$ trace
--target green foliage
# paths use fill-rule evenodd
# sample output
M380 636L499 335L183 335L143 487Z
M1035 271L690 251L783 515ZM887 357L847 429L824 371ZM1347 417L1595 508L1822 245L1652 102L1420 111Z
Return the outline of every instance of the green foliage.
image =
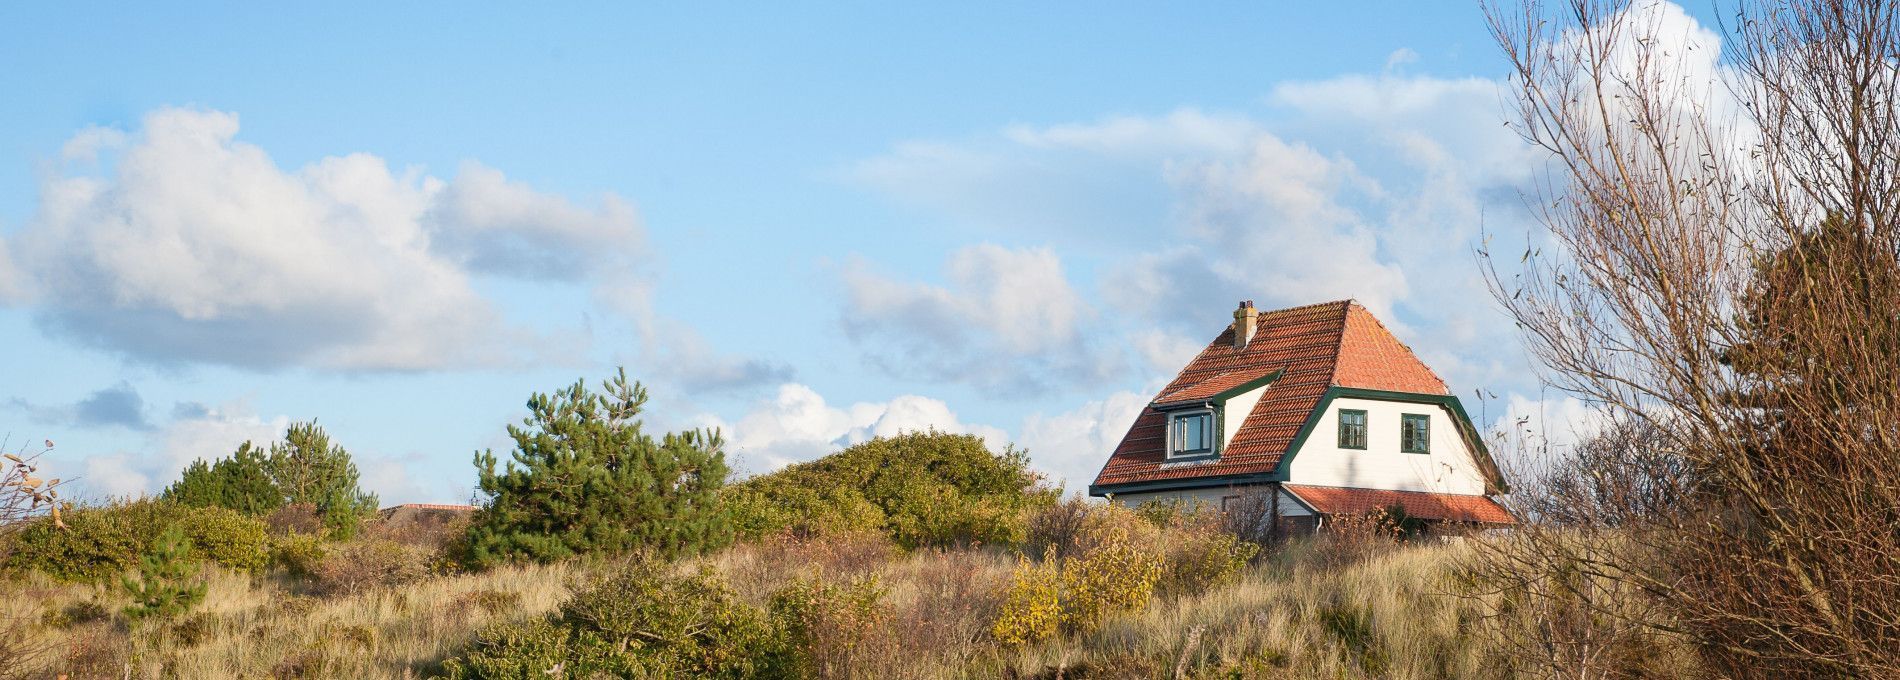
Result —
M256 571L269 565L271 544L265 523L259 519L222 506L183 509L176 525L182 530L197 554L224 566L245 571Z
M185 469L181 477L161 494L164 499L192 507L221 507L252 515L263 515L272 512L285 503L284 494L273 480L264 451L245 441L231 457L208 464L202 459L195 461Z
M354 535L361 518L377 511L377 497L359 489L359 473L347 451L332 442L324 430L313 422L292 424L287 430L283 441L271 444L266 466L272 481L282 494L284 504L312 504L333 537L341 539Z
M312 575L328 554L328 549L320 537L308 534L297 534L293 533L277 537L271 542L271 562L285 569L294 576L304 577Z
M725 496L741 535L756 536L785 531L808 535L867 530L884 532L904 548L977 544L1018 545L1026 536L1026 512L1055 503L1060 492L1040 486L1038 476L1029 470L1027 454L1012 447L999 456L988 451L980 437L929 431L874 439L820 459L747 480L728 489Z
M268 564L269 540L262 521L225 508L190 508L155 498L89 507L70 507L63 515L67 529L56 529L50 519L37 520L21 533L8 565L14 568L38 570L60 580L76 582L98 582L113 578L140 562L142 556L154 551L161 534L174 527L201 547L199 554L224 566L244 570L255 570Z
M174 526L161 532L156 538L152 551L142 556L136 578L130 575L123 578L121 586L132 602L123 611L127 618L135 622L147 619L171 619L186 612L204 599L206 584L195 580L199 567L191 552L191 544L184 532Z
M443 663L449 678L625 677L630 678L758 678L791 677L784 643L763 610L739 602L731 590L709 570L686 576L666 575L664 565L641 562L583 588L552 617L493 626L483 631L469 649Z
M1063 619L1066 626L1074 630L1091 631L1111 614L1144 607L1152 596L1166 564L1151 541L1138 541L1125 526L1103 527L1104 534L1094 538L1092 549L1081 556L1062 565L1061 576Z
M656 439L643 432L639 417L648 396L642 384L628 381L623 368L614 379L603 382L603 393L590 392L582 380L552 395L536 394L528 401L530 416L520 425L507 428L516 448L505 470L497 471L497 459L491 450L475 454L480 488L491 500L469 528L469 561L482 566L515 556L547 562L578 554L649 550L667 558L723 546L731 536L717 493L728 475L721 436L715 431L686 431Z

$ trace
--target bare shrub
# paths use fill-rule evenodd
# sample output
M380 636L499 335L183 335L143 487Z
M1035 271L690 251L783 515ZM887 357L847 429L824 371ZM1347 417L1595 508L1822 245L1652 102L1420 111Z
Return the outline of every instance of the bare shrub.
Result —
M1072 556L1077 550L1077 540L1090 514L1090 501L1079 495L1072 495L1062 501L1036 511L1031 514L1027 523L1026 539L1023 548L1025 554L1038 558L1065 559Z
M308 503L291 503L278 508L266 517L266 522L274 535L309 534L318 534L324 530L323 518L314 504Z
M38 476L38 459L52 448L52 441L46 441L43 449L31 451L23 447L15 453L5 453L6 443L0 440L0 569L10 562L18 534L42 514L49 514L54 530L64 530L58 502L59 479L44 479ZM49 655L52 647L35 639L31 634L33 622L25 618L0 614L0 658L8 661L0 664L0 678L24 677L35 662Z
M1522 273L1487 271L1494 293L1554 386L1600 406L1608 421L1628 424L1646 440L1584 472L1634 477L1636 484L1554 483L1542 500L1549 527L1531 526L1489 573L1506 575L1514 558L1525 575L1505 578L1506 589L1575 570L1583 580L1550 577L1579 615L1688 636L1712 674L1728 676L1900 677L1900 478L1900 221L1900 74L1890 59L1900 48L1900 7L1892 3L1744 2L1718 45L1682 45L1682 36L1660 33L1657 6L1572 0L1553 10L1529 1L1520 12L1491 11L1493 33L1511 63L1523 138L1549 154L1552 174L1535 200L1550 246L1507 256ZM1594 597L1595 579L1630 584L1649 604L1630 609L1620 597ZM1725 51L1719 72L1698 71L1687 57Z
M428 553L423 550L391 541L376 539L352 541L332 551L311 569L312 587L317 593L326 595L351 594L374 588L388 587L419 581L428 575Z

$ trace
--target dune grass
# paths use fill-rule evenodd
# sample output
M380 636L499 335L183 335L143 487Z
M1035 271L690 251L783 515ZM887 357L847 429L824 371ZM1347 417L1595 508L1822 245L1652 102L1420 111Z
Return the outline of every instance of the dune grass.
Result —
M995 549L897 552L884 543L846 540L746 544L678 566L684 570L710 564L746 600L761 605L779 588L797 578L875 579L888 612L875 633L850 640L836 677L922 678L1029 677L1054 678L1484 678L1487 643L1471 602L1454 594L1453 569L1468 547L1452 544L1398 546L1342 563L1297 546L1254 565L1237 581L1201 594L1153 601L1143 609L1113 617L1098 629L1022 646L1003 646L989 636L1000 592L1016 564L1014 554ZM51 583L39 576L8 582L0 614L37 620L35 634L56 647L42 671L86 677L145 677L238 678L273 677L423 678L489 623L546 614L567 597L573 584L606 565L575 562L548 566L512 566L481 573L437 576L414 584L322 598L296 594L285 576L257 577L208 568L209 596L193 614L172 625L129 629L114 613L122 604L112 589Z

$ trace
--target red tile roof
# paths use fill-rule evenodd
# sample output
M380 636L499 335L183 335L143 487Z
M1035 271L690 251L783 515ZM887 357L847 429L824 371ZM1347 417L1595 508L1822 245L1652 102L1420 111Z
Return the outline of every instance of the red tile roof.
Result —
M1409 516L1425 519L1494 524L1514 524L1515 520L1508 511L1491 498L1484 496L1302 485L1287 483L1283 488L1320 513L1334 515L1356 515L1395 505L1402 507Z
M1271 472L1329 387L1339 386L1448 396L1447 386L1369 312L1352 300L1260 312L1254 336L1243 349L1233 349L1231 324L1194 358L1139 416L1097 476L1094 485L1104 485ZM1275 371L1280 371L1215 463L1170 469L1163 469L1165 415L1152 405L1201 400Z

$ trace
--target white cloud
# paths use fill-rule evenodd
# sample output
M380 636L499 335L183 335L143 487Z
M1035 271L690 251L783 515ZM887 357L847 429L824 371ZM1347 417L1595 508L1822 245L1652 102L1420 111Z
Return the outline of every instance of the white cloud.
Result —
M1071 411L1050 416L1038 413L1028 417L1021 426L1019 442L1028 450L1033 464L1071 492L1084 491L1149 401L1147 397L1122 390L1103 400L1089 402Z
M1569 455L1581 443L1602 432L1609 422L1603 412L1574 397L1536 399L1512 392L1509 397L1504 414L1493 423L1493 431L1508 435L1522 436L1531 449L1547 449L1549 456L1559 458Z
M243 442L265 445L279 438L289 424L289 417L260 418L237 404L214 409L204 408L180 412L180 417L153 433L139 451L92 455L83 461L83 476L74 482L77 492L94 497L134 496L158 492L177 478L184 468L196 459L212 460L230 455Z
M990 449L1000 451L1009 440L1006 432L996 427L964 423L943 401L915 395L903 395L882 403L862 402L843 407L833 407L812 388L798 384L784 384L773 399L759 402L731 426L712 418L708 424L726 431L733 457L742 472L755 473L769 472L793 463L811 460L872 438L933 429L938 431L982 436Z
M480 165L468 164L449 182L413 170L394 174L382 159L367 154L327 157L297 170L280 169L261 148L237 140L238 117L217 111L161 109L146 116L141 129L129 136L91 128L67 144L66 156L79 160L110 152L109 172L68 172L44 181L37 215L12 239L13 259L42 322L81 341L155 363L215 363L261 368L301 365L350 370L412 370L520 361L541 339L528 330L510 326L470 282L473 275L490 274L566 280L599 270L603 261L622 262L642 246L642 230L630 205L609 195L591 210L530 189Z
M946 263L948 286L898 281L869 271L861 262L843 272L848 295L843 321L848 334L865 345L875 363L894 374L946 381L968 381L986 390L1039 391L1055 384L1092 384L1122 368L1120 355L1100 351L1086 328L1097 314L1069 284L1059 258L1046 248L1016 250L985 244L957 250Z

